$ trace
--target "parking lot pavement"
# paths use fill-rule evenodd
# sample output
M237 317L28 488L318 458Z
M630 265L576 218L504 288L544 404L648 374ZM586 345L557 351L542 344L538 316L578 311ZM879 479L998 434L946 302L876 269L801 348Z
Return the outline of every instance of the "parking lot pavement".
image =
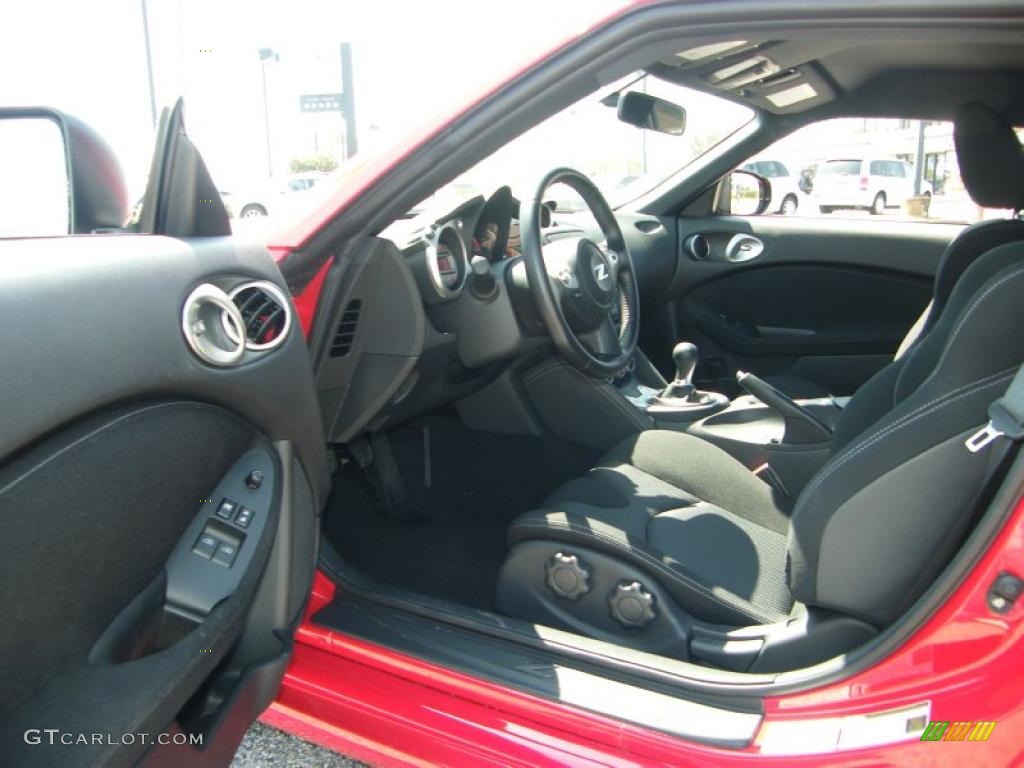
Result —
M368 768L366 765L263 724L256 723L247 732L232 763L232 768L266 768L270 766L277 768Z

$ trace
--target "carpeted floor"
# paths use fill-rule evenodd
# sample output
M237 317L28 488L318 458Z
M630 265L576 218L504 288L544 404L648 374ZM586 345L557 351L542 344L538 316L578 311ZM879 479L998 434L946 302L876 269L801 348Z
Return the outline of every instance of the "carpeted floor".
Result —
M391 432L392 450L410 501L412 518L401 522L384 514L369 480L352 462L336 475L324 526L325 535L346 561L382 582L486 610L492 609L495 580L505 552L505 533L513 517L535 506L561 483L584 472L598 458L594 452L550 438L502 435L469 430L455 417L432 417ZM430 461L429 484L425 467L425 428L428 432Z

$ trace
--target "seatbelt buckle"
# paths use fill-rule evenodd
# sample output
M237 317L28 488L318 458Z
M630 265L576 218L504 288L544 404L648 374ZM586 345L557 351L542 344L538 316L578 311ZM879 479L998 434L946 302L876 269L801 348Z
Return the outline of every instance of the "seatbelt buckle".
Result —
M1004 436L1006 433L999 429L990 421L980 430L972 435L965 441L965 445L971 453L975 453L979 452L1000 437Z
M999 438L1004 437L1015 443L1024 440L1024 365L1021 365L1004 395L992 403L988 409L989 422L964 442L970 452L977 453Z

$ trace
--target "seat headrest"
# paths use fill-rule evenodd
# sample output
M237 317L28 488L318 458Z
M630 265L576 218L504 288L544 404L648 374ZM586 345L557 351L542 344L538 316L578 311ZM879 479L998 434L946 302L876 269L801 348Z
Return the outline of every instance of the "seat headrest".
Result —
M977 204L986 207L1019 210L1024 208L1024 150L1012 127L1004 118L987 106L977 103L962 106L955 117L954 138L961 177L968 193Z

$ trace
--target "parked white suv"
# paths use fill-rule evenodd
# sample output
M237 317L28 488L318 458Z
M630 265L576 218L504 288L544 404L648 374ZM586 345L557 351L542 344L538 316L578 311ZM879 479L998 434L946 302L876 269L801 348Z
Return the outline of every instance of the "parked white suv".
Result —
M771 202L772 210L785 215L791 215L796 213L799 207L801 199L805 196L799 186L799 175L791 173L788 166L778 160L757 158L749 161L740 167L741 169L758 174L768 179L771 189Z
M813 183L813 191L821 213L830 213L837 208L860 208L869 210L873 214L882 214L887 207L897 207L914 195L914 167L903 160L872 158L830 159L819 164ZM931 185L922 179L920 194L930 196L932 191Z

